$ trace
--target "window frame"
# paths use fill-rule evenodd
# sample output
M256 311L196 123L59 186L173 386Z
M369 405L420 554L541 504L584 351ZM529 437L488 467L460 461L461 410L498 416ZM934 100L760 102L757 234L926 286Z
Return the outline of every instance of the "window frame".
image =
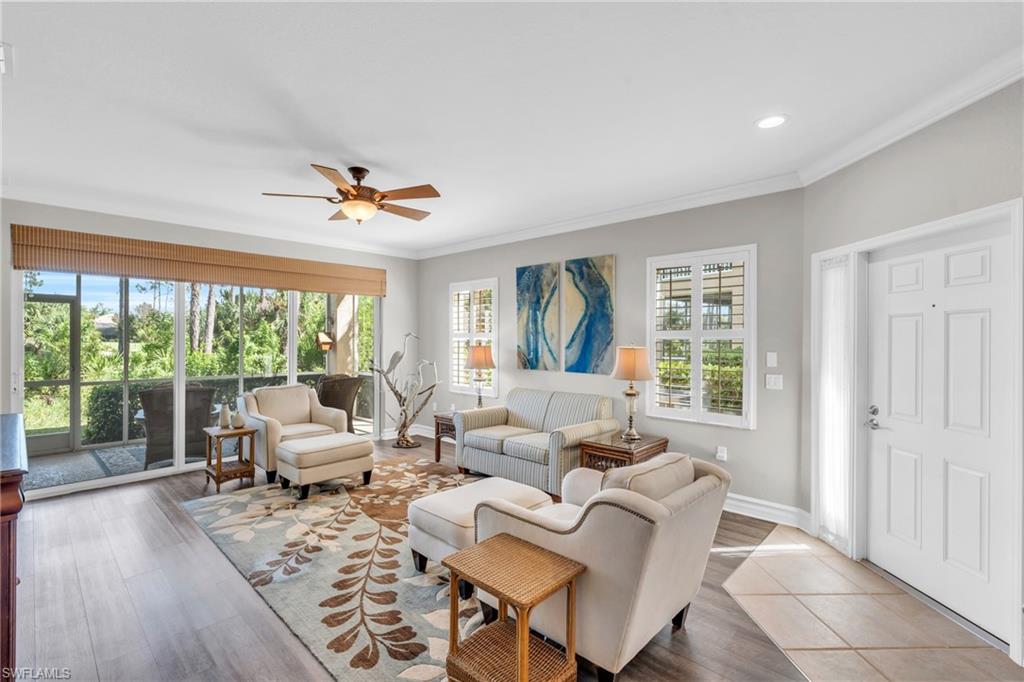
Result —
M657 378L657 355L655 351L658 340L688 340L690 344L691 380L691 404L687 410L657 406L655 384L645 394L646 415L653 418L709 424L751 430L756 429L756 400L759 387L756 381L757 363L757 244L712 249L651 257L647 258L646 309L647 339L651 373ZM743 404L742 415L729 415L704 411L703 406L703 341L738 340L743 342L744 353L743 372ZM743 261L745 270L743 286L744 304L744 328L737 330L704 330L703 286L704 265L727 261ZM684 331L656 331L657 315L657 289L656 272L660 267L691 267L691 329Z
M454 380L455 368L451 366L453 345L456 340L468 340L471 346L478 340L489 340L491 345L496 367L491 373L492 379L490 386L482 385L480 394L485 397L498 398L499 372L498 368L499 352L499 315L498 278L485 278L481 279L449 283L446 305L448 328L448 344L446 354L449 364L448 375L450 392L456 394L477 395L476 384L471 380L469 384L459 384ZM484 289L491 289L492 321L491 334L483 334L472 331L475 304L472 292ZM470 290L470 318L471 330L467 333L456 333L453 328L452 299L454 292Z

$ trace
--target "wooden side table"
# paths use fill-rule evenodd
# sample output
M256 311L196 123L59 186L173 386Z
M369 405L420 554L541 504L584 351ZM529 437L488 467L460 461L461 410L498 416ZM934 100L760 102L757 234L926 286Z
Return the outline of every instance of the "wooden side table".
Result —
M435 462L440 462L441 447L441 443L440 439L445 437L450 438L454 443L456 434L454 423L454 413L450 412L435 413L434 417L435 431L435 442L434 446L435 450Z
M583 564L532 544L519 538L503 533L447 557L441 563L450 570L450 614L449 651L446 667L449 678L463 682L508 679L511 671L515 670L517 682L558 681L576 680L575 640L575 607L576 579L587 569ZM460 645L459 638L459 582L462 578L498 598L498 620L479 628ZM533 608L561 589L567 587L565 654L529 632L529 614ZM515 626L508 622L507 612L509 605L517 612Z
M666 451L668 446L668 438L659 436L643 436L640 441L630 442L622 441L618 433L594 439L586 439L581 442L581 466L602 471L615 467L636 464Z
M255 474L254 445L256 429L243 427L239 428L204 427L206 435L206 467L205 472L208 480L215 481L217 494L223 482L237 478L250 478L255 485ZM223 462L222 442L229 438L238 438L238 457L237 462ZM249 457L247 462L243 456L243 441L244 437L249 437ZM212 460L215 451L215 461Z

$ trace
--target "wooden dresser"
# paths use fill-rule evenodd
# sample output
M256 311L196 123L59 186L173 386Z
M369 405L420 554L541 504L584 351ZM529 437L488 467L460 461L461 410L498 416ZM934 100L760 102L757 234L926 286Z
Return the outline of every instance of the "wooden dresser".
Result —
M17 574L16 569L16 519L23 506L23 496L21 488L22 477L29 471L22 414L1 414L0 419L0 572L0 661L0 670L11 670L15 667L16 601Z

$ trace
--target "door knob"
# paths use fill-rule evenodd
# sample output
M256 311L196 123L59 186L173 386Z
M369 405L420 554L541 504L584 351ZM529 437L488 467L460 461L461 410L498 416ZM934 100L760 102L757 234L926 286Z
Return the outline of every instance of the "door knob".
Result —
M877 405L870 405L867 410L869 415L873 416L877 416L879 413L879 409Z
M877 430L881 428L879 422L875 417L871 417L863 424L871 430Z

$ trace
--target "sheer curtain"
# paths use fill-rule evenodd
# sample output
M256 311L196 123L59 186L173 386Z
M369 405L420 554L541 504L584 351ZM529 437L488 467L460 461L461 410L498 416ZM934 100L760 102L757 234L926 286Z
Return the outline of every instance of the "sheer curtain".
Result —
M847 255L822 261L820 274L821 308L820 353L818 396L818 469L819 534L822 538L842 551L849 551L851 523L850 491L852 472L852 371L853 335L850 299L850 264Z

